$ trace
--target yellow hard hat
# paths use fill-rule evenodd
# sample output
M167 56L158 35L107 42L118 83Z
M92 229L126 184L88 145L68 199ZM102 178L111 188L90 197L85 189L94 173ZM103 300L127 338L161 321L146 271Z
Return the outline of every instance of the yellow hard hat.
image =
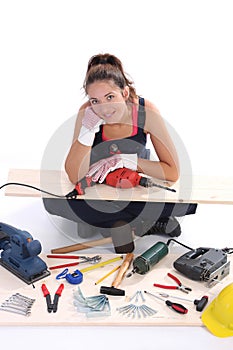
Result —
M223 289L215 299L211 303L205 310L202 314L201 319L204 324L213 335L220 337L226 337L233 336L233 282Z

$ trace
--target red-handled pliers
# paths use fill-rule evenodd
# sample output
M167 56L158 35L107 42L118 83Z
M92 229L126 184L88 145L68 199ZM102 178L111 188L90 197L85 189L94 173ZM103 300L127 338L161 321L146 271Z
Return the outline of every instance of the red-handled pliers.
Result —
M97 255L93 257L80 256L74 255L65 255L49 254L48 253L47 258L55 258L68 259L72 259L79 260L80 261L63 264L50 267L48 268L51 270L57 269L60 268L75 266L79 264L87 262L88 263L94 264L99 262L101 260L101 256ZM82 259L82 261L80 260L80 259Z
M168 273L167 276L173 279L177 284L177 286L171 286L159 284L154 283L153 286L166 289L177 289L182 291L183 292L187 293L192 290L192 289L183 285L182 284L180 280L175 276L170 273Z
M50 314L53 310L54 313L57 312L58 303L59 297L60 297L62 292L64 288L64 284L60 284L60 285L55 293L53 301L53 304L51 301L51 297L50 293L47 288L47 286L43 283L41 287L43 294L46 299L47 306L47 310Z

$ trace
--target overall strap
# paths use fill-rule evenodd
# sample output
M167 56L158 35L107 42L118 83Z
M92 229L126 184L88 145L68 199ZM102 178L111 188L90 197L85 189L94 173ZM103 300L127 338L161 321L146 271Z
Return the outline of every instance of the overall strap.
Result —
M139 102L138 119L138 127L142 129L144 129L146 114L144 106L145 106L145 101L143 97L139 96Z
M139 96L139 104L140 106L144 106L145 105L145 101L143 97Z

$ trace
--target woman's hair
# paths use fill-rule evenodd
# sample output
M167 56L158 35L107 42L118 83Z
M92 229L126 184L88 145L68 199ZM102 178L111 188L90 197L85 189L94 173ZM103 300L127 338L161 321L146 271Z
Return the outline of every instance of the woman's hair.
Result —
M110 80L114 82L119 88L123 90L127 85L129 88L129 99L132 103L137 96L135 88L133 86L133 82L128 78L127 78L125 73L121 61L115 56L107 53L105 54L100 54L92 56L89 60L85 79L83 85L85 91L87 94L87 89L89 85L97 81L107 80L106 81Z

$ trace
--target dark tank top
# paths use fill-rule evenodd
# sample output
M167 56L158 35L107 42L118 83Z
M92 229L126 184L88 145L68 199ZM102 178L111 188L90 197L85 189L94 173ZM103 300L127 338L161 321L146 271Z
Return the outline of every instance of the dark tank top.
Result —
M126 154L137 153L138 157L141 158L148 159L150 154L150 150L146 149L147 136L144 131L145 119L146 115L144 105L144 98L139 97L139 106L138 110L135 110L137 114L136 116L133 116L133 129L131 136L125 138L113 140L109 139L105 139L103 129L103 125L100 126L100 130L96 133L91 153L91 158L90 163L92 164L100 160L100 159L107 158L115 154L122 153Z

